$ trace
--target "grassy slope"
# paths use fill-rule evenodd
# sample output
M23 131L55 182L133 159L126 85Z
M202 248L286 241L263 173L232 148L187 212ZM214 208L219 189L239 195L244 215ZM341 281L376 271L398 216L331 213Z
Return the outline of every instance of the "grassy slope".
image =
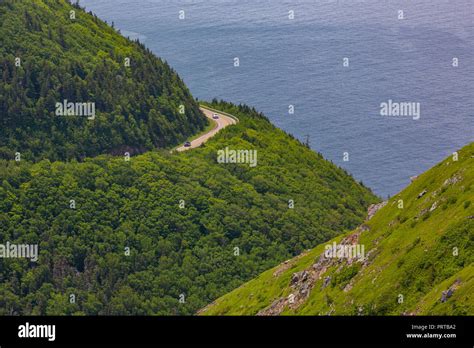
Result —
M363 268L359 262L349 267L344 260L343 267L332 266L316 281L308 298L298 306L287 304L281 314L320 315L330 314L335 315L389 315L412 314L424 315L433 314L459 315L474 314L474 250L473 246L474 234L474 142L459 151L459 161L455 161L450 157L418 177L411 185L394 197L366 223L370 230L362 232L359 243L365 245L365 255L371 252L368 265ZM320 256L326 244L322 244L300 257L290 261L290 268L278 275L272 275L281 265L268 271L221 298L203 311L207 315L230 315L241 314L254 315L280 298L286 298L297 290L289 284L294 273L310 268ZM454 284L456 280L460 280L460 284L449 299L443 304L440 300L443 292ZM329 286L322 288L323 279L331 275ZM398 209L398 202L401 198L404 202L404 209ZM353 289L346 291L341 290L350 283ZM455 246L459 251L459 256L452 256ZM403 295L403 303L398 303L399 294ZM424 190L428 192L421 197L416 198ZM436 201L436 209L428 211ZM343 236L333 239L339 243Z

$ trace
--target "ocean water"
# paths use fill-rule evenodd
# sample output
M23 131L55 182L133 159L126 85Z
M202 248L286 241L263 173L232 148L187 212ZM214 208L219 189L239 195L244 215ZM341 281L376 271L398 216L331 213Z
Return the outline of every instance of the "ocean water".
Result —
M194 96L207 101L215 97L236 103L246 103L265 113L274 124L304 141L309 138L311 146L383 197L397 193L410 182L409 177L421 173L474 139L474 0L217 0L81 0L80 4L121 30L122 34L143 42L153 51L171 64L187 84ZM420 103L420 117L389 117L380 115L381 103L390 101ZM236 56L240 62L240 67L233 66ZM453 58L458 58L458 66L453 68ZM294 114L289 114L289 105L294 105ZM344 57L349 59L349 66L343 66ZM180 11L184 11L185 19L180 19ZM398 17L403 10L403 20ZM349 161L344 161L345 151ZM295 14L290 20L290 11Z

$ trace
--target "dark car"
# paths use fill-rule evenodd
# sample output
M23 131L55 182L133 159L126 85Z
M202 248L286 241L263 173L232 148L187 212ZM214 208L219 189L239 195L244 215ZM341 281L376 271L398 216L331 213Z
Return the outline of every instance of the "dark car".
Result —
M218 114L216 114L214 113L212 117L214 119L218 119L219 118Z
M187 141L184 143L184 147L190 147L191 146L191 142Z

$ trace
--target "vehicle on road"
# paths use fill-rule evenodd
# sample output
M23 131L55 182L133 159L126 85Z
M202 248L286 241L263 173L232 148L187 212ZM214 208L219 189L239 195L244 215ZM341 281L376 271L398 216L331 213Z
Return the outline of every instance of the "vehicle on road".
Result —
M187 141L184 143L184 147L190 147L191 146L191 142Z
M214 113L212 117L214 119L218 119L219 118L218 114L216 114Z

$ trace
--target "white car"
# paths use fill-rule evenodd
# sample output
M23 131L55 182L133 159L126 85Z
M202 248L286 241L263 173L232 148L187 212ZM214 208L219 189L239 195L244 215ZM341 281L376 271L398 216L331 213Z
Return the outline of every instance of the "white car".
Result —
M214 113L212 117L214 119L218 119L219 118L218 114L216 114Z

